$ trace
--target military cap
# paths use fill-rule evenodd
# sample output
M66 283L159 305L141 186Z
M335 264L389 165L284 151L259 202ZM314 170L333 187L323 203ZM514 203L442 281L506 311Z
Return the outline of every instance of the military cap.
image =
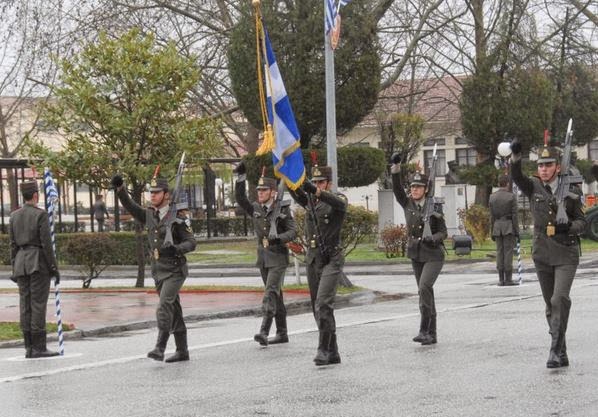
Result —
M311 180L314 181L319 181L326 180L330 181L332 178L332 168L329 166L315 166L313 167L312 168L312 176Z
M153 178L150 183L150 187L149 191L152 192L158 192L162 191L167 192L169 191L169 186L167 178L159 177L157 178Z
M554 162L559 163L560 157L560 153L558 149L556 147L544 146L541 152L540 152L538 160L535 162L540 163L545 163Z
M277 185L276 179L262 176L259 180L256 189L276 189Z
M409 184L410 186L419 185L423 186L427 186L428 182L428 177L424 174L418 171L413 174L410 179Z
M20 185L20 190L22 194L24 194L28 192L32 193L37 192L39 192L37 181L25 181L27 182L22 182Z

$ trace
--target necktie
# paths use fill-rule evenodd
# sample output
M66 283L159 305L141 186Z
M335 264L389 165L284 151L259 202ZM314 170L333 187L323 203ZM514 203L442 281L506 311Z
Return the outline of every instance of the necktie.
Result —
M545 187L546 190L549 195L550 195L554 194L552 192L552 190L549 184L546 184Z
M269 206L265 205L263 207L263 212L266 213L267 213L268 209L268 207Z

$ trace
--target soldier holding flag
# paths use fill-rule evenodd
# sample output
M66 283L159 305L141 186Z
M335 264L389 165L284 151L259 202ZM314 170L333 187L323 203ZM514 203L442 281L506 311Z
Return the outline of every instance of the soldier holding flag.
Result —
M112 179L112 185L120 201L136 220L145 225L148 233L148 238L151 255L152 275L160 298L156 314L158 327L158 336L155 348L148 353L147 357L160 361L164 360L164 353L171 332L174 336L176 345L176 352L164 362L174 362L190 360L187 343L187 330L183 317L179 294L181 288L188 274L188 268L185 254L194 250L197 245L188 219L181 213L177 211L177 200L172 198L167 179L154 177L150 184L151 207L144 208L133 201L125 188L123 178L119 175L115 175ZM166 242L170 234L173 242ZM173 210L176 215L172 216Z

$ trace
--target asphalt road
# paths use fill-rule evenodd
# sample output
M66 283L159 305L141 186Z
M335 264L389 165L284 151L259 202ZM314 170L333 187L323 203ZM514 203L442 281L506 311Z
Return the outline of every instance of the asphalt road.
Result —
M366 304L337 311L338 338L342 364L318 368L311 362L318 342L312 315L304 314L290 317L291 344L261 348L251 339L259 326L260 318L248 317L192 323L190 329L191 361L177 364L158 363L144 357L155 341L156 330L132 332L111 337L77 340L68 343L66 357L46 360L23 360L21 349L0 349L0 416L327 416L598 416L598 362L596 358L598 309L598 283L595 269L580 269L572 291L573 303L567 341L571 367L553 370L544 367L550 343L538 284L530 273L521 287L498 288L494 285L495 275L459 273L441 276L436 286L439 344L425 347L411 341L419 326L417 297L374 304ZM359 285L402 292L415 291L411 277L357 276L351 279Z

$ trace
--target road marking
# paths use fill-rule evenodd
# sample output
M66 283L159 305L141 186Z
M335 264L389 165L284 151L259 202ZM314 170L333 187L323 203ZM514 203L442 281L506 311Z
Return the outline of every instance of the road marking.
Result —
M30 362L41 361L58 360L62 360L74 358L83 356L83 353L70 353L63 356L55 356L47 358L26 358L22 355L19 356L2 359L2 361L17 362Z
M93 369L118 364L122 364L140 360L148 360L145 354L125 357L96 362L86 363L45 371L35 372L0 378L0 383L13 382L33 378L39 378L75 371ZM509 297L491 301L446 308L438 311L441 313L447 313L491 306L493 305L521 301L533 298L540 297L541 293L515 297ZM415 312L376 318L354 321L342 324L337 324L337 328L345 328L377 323L391 321L410 317L419 316L419 312ZM248 342L254 342L252 337L198 345L189 347L189 351L199 350ZM317 332L317 328L311 327L290 332L289 335L297 335ZM576 286L575 289L589 286L593 286L598 285L595 283L589 283ZM340 311L363 307L364 306L355 306L357 307L346 308ZM174 350L165 352L168 354L174 352Z

